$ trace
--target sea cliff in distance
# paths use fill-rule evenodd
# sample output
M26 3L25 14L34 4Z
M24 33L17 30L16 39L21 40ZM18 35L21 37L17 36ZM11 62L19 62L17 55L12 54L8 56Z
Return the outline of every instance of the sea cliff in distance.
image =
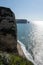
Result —
M30 22L25 19L16 19L16 23L28 23Z

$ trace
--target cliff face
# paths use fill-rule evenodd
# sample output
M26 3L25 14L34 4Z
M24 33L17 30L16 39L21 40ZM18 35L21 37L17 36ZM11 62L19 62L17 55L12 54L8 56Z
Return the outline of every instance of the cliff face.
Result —
M33 65L33 63L30 62L30 61L27 61L27 59L26 58L24 58L25 56L21 47L20 44L17 43L17 26L16 27L15 16L13 13L9 8L6 8L6 7L0 7L0 65ZM14 52L14 53L7 53L7 52ZM23 56L23 58L21 57L20 56ZM17 54L14 54L14 53L17 53ZM17 50L18 50L18 53ZM3 52L3 51L5 51ZM17 54L19 54L17 55ZM20 55L20 56L19 55Z
M2 51L13 52L17 52L17 28L15 20L15 16L13 12L8 8L4 7L0 7L0 50Z

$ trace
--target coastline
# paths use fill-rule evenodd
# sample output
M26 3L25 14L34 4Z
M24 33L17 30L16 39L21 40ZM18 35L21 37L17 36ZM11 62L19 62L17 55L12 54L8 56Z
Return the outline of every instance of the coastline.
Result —
M24 44L21 43L19 40L17 41L17 50L19 51L17 52L18 54L15 54L15 53L7 53L7 52L0 51L0 58L2 58L0 59L0 65L2 65L3 64L3 62L5 63L10 63L8 65L10 64L12 65L13 64L15 65L15 64L18 65L18 62L19 62L19 64L21 64L21 65L35 65L32 61L32 60L30 60L29 58L28 59L26 55L27 53ZM26 54L24 52L26 52ZM3 59L1 60L1 59ZM17 62L17 61L19 61ZM28 57L29 57L29 56ZM2 61L3 60L3 61ZM13 60L14 60L14 61ZM6 62L5 62L6 61ZM16 63L17 63L17 64Z
M17 41L17 47L18 53L21 57L25 58L29 61L33 63L35 65L36 65L36 64L33 59L31 55L26 49L24 44L18 40Z

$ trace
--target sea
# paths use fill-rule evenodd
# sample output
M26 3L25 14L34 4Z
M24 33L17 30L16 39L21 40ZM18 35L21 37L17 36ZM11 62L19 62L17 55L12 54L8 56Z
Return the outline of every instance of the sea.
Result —
M36 65L43 65L43 23L39 21L39 22L34 21L37 23L32 22L26 23L17 23L17 39L23 43L25 45L26 49L31 56L32 57L31 61L32 59ZM26 52L26 54L27 54L27 53Z

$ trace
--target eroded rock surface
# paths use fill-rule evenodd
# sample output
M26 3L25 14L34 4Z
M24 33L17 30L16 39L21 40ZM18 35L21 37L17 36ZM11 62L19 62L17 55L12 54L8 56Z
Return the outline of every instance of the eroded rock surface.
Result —
M13 12L12 13L11 9L4 7L0 7L0 50L2 51L13 52L17 52L17 28L15 20L15 16Z

